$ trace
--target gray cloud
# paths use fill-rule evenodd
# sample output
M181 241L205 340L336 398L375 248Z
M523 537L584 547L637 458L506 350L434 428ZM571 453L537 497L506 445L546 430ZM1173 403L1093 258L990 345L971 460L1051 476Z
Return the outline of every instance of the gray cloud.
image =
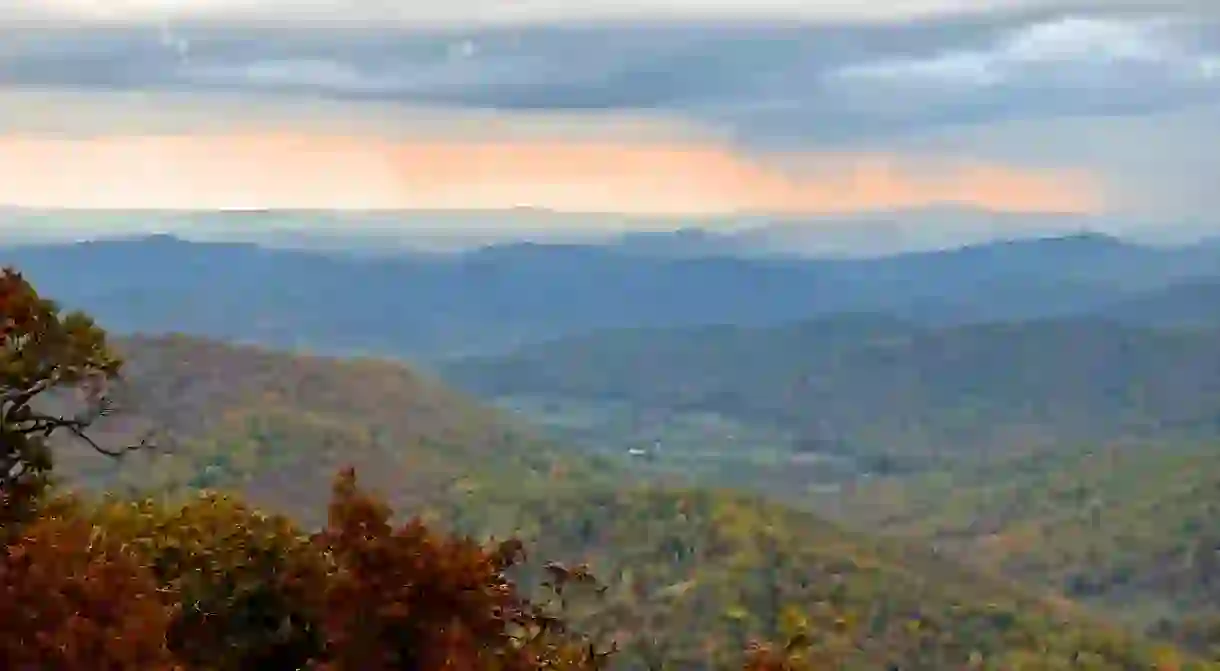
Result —
M146 29L90 29L0 44L0 85L78 89L206 91L294 94L505 110L648 110L672 112L735 128L744 137L761 142L836 141L867 134L904 132L930 125L1093 112L1140 113L1212 98L1217 92L1212 45L1220 40L1206 29L1170 29L1157 22L1081 19L1039 23L958 21L843 28L753 26L579 27L403 34L392 31L335 32L322 30L273 36L261 29L184 28L168 33ZM1052 50L1082 43L1098 47L1051 59Z
M253 0L53 0L0 0L0 22L32 22L112 24L119 23L153 23L163 20L256 23L272 23L278 27L339 21L369 25L395 25L416 28L447 26L508 25L547 22L596 22L609 20L774 19L815 23L903 22L921 18L971 14L992 15L1003 12L1096 10L1131 12L1217 14L1216 4L1207 0L893 0L883 3L793 0L585 0L577 4L568 0L534 0L507 2L500 0L450 0L440 3L429 0L312 0L308 2Z
M1220 87L1220 49L1212 49L1201 33L1190 30L1194 26L1171 20L1069 16L1018 27L984 49L946 49L926 57L887 59L849 65L831 74L846 86L879 87L900 91L926 88L941 94L967 94L1016 88L1070 88L1079 94L1100 90L1114 93L1129 90L1141 91L1164 97L1189 91L1203 91L1213 95Z
M1142 114L1215 99L1220 90L1220 23L1171 16L1100 14L1045 14L974 16L882 25L814 26L695 24L530 27L492 30L430 31L312 29L276 32L250 26L72 27L0 42L0 85L78 89L201 91L288 94L504 110L648 110L679 114L735 129L746 140L760 142L849 141L862 135L902 133L937 125L1095 113Z
M82 102L93 93L152 91L182 100L177 117L203 127L239 117L258 118L260 108L297 108L320 127L341 128L375 116L377 127L408 131L416 109L431 109L429 117L470 115L470 133L489 117L500 120L538 115L552 120L594 113L685 120L729 133L740 142L763 148L838 147L973 155L1038 164L1083 166L1111 176L1131 211L1186 219L1217 210L1220 200L1210 183L1220 166L1204 149L1220 142L1220 1L1213 0L1014 0L996 3L926 0L848 15L812 11L829 3L777 0L763 8L808 19L807 23L688 21L486 28L475 23L432 30L433 21L410 17L426 4L339 0L315 8L359 7L353 16L397 16L374 27L300 22L294 28L270 27L234 9L221 24L181 20L143 25L109 25L64 21L38 29L12 20L17 0L0 0L0 89L33 88L53 95L80 95L58 115L29 113L22 119L0 104L0 130L57 123L88 125L81 117L94 114L94 128L173 126L165 115L131 113L141 105L133 98L107 112ZM653 18L665 6L710 16L744 10L745 3L636 3ZM528 4L534 18L572 18L574 3ZM484 0L439 2L458 25ZM947 14L911 21L910 17L933 11ZM883 9L893 21L876 22Z
M292 4L262 0L109 0L103 3L86 0L0 0L0 19L92 23L147 23L166 19L240 22L313 23L336 20L414 26L513 24L565 21L771 18L823 23L904 21L920 17L1044 8L1061 4L1063 0L891 0L886 3L842 2L811 2L803 0L588 0L576 4L567 0L535 0L512 2L497 0L449 0L443 3L421 0L316 0ZM1138 7L1156 4L1148 1L1110 0L1110 4Z

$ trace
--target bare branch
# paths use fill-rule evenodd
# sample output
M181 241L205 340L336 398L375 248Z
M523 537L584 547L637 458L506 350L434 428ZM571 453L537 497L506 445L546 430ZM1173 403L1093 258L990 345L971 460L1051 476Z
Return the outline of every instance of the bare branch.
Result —
M147 449L151 449L152 445L148 442L148 438L142 438L139 443L112 449L103 447L87 434L84 429L74 425L68 425L63 427L75 437L88 445L97 452L107 456L118 458L127 453Z
M57 371L26 388L12 390L0 395L0 404L9 404L13 409L25 406L36 396L52 388L61 381L62 375Z
M113 415L115 406L113 401L106 396L96 400L94 407L85 410L71 417L53 415L30 410L27 406L23 406L27 411L21 420L7 428L8 433L26 436L39 436L49 438L58 431L62 430L85 443L100 454L113 457L120 457L126 453L146 449L153 449L154 445L150 442L153 432L149 431L138 443L117 448L105 448L86 433L98 419Z

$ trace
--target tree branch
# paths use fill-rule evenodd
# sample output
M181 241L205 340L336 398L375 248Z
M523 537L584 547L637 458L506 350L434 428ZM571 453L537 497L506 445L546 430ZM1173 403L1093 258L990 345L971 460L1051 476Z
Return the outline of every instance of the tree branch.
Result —
M103 447L87 434L84 429L74 425L67 425L62 427L78 439L84 442L96 451L104 455L116 458L120 457L127 453L147 449L151 449L152 445L148 441L148 437L142 438L138 444L124 446L119 448L111 449Z
M28 411L25 417L7 429L9 433L27 436L40 435L44 438L49 438L56 432L62 430L85 443L97 452L110 457L120 457L126 453L154 447L150 440L152 431L140 439L138 443L117 448L105 448L86 433L98 419L111 415L113 411L113 402L107 398L103 398L98 401L96 406L71 418L43 413L31 410L24 406Z
M39 380L28 388L10 390L0 396L0 405L8 404L10 407L5 414L21 407L27 406L34 397L54 387L62 378L61 374L57 372Z

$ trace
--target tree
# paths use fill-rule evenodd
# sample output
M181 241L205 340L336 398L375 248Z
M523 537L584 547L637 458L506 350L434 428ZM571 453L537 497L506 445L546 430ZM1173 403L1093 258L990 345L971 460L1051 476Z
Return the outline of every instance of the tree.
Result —
M325 592L329 566L324 554L287 518L257 512L233 497L206 492L176 507L150 499L136 502L113 501L99 507L90 520L124 543L152 573L162 590L179 605L168 626L168 645L178 658L191 667L222 671L259 668L300 668L322 652L315 598Z
M9 544L0 549L0 669L18 669L128 671L179 669L165 643L171 608L163 602L153 575L119 544L78 515L48 515L24 527Z
M54 464L48 442L55 434L64 434L100 453L116 457L129 450L147 446L146 440L135 446L113 449L101 445L86 433L96 420L111 413L115 407L108 389L118 377L123 362L109 348L104 331L89 317L80 311L63 314L53 301L40 297L20 273L11 268L0 269L0 531L32 515L31 504L36 501ZM50 407L77 407L71 415L50 412Z
M435 533L417 518L395 528L390 522L391 511L384 503L358 490L355 472L348 468L335 479L327 528L315 537L337 566L323 597L323 629L327 644L325 670L389 671L399 669L487 671L534 671L544 669L598 669L601 656L577 636L571 636L562 621L539 610L519 594L505 572L520 561L523 549L519 541L508 541L489 550L468 539ZM553 582L592 580L586 574L548 564Z

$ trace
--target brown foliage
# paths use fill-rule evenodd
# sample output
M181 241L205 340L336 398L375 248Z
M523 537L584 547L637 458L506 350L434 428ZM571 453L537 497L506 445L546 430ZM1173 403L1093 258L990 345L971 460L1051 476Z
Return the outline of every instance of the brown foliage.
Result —
M767 644L756 643L749 645L743 667L744 671L812 671L815 667L811 662L804 650L804 643L795 639L783 647L778 647Z
M518 557L519 544L507 543L491 553L470 540L437 535L416 519L394 529L387 506L357 490L354 471L347 470L336 479L328 528L316 539L332 554L338 568L325 594L324 627L329 654L324 669L372 671L403 669L476 671L481 669L509 671L548 668L552 663L567 662L562 668L577 668L586 661L559 646L540 645L548 625L520 595L503 573Z
M106 538L84 520L68 517L46 517L26 527L0 557L0 669L52 671L59 670L135 671L176 668L165 643L170 610L162 603L153 575L116 543Z
M105 504L89 513L72 501L41 506L41 516L19 530L0 556L0 668L66 670L313 668L321 670L520 671L596 669L603 659L583 639L522 597L504 573L523 558L521 543L512 540L489 549L468 540L436 533L417 520L394 527L387 506L358 490L353 470L337 478L329 527L309 540L284 519L261 515L228 498L207 494L177 509L150 502ZM556 585L593 580L583 572L550 565Z

